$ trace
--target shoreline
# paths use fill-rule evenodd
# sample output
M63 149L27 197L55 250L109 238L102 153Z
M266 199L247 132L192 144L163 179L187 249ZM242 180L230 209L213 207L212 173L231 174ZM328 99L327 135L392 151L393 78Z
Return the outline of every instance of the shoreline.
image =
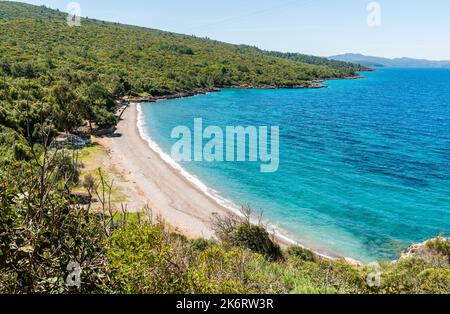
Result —
M328 86L321 84L327 81L338 80L349 80L362 79L366 77L358 74L353 76L339 77L330 78L317 80L301 85L259 85L255 86L251 85L238 85L224 86L209 88L200 88L185 92L179 92L174 94L159 96L151 96L133 97L122 100L131 103L149 103L156 102L162 100L167 100L174 99L191 97L199 95L202 95L213 92L219 92L223 89L261 89L265 90L272 89L319 89L328 88Z
M211 239L214 235L207 218L214 213L224 214L225 210L207 198L159 156L140 135L138 124L138 117L137 104L132 103L123 111L121 121L117 124L116 136L107 138L105 142L112 164L121 169L138 188L138 193L152 211L153 217L160 217L177 231L190 238L202 237Z
M121 114L121 119L117 126L116 137L107 138L107 147L114 164L130 177L139 189L142 198L146 199L154 214L162 218L177 232L181 233L189 238L215 238L210 221L214 215L240 215L239 207L228 200L223 198L215 191L209 188L195 176L186 171L166 154L159 147L146 133L144 129L145 123L142 119L141 104L132 102ZM294 245L310 250L318 256L328 259L344 259L352 263L361 263L356 260L342 256L324 249L313 249L302 244L300 240L293 239L284 232L268 222L268 232L274 237L275 241L283 247Z

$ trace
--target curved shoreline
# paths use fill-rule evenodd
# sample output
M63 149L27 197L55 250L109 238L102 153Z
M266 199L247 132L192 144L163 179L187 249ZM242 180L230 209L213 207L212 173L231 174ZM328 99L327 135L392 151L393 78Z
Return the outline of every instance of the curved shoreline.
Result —
M214 214L224 215L231 214L240 215L239 206L224 198L216 191L206 186L203 182L183 168L162 151L158 144L154 142L144 129L146 123L139 103L131 103L122 115L122 119L118 125L118 131L119 136L108 140L111 155L123 170L131 176L151 205L152 209L178 231L191 238L201 237L213 238L214 234L210 222ZM288 236L281 230L268 221L269 231L282 246L297 245L311 250L319 256L329 259L345 258L339 255L324 249L312 249L298 241ZM347 258L352 262L358 262L353 259Z
M177 163L168 155L164 152L161 148L151 137L145 130L144 128L147 124L144 118L144 114L142 111L142 104L135 104L137 113L137 128L138 128L140 137L144 140L155 153L157 153L162 160L177 171L182 176L202 192L215 201L221 206L234 213L239 215L238 206L230 201L226 199L221 197L218 192L212 189L207 186L198 178L194 175L185 170L182 166Z

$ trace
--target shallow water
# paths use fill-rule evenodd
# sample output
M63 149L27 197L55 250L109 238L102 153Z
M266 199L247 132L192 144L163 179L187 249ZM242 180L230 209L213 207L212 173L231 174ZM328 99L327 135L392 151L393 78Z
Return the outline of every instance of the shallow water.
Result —
M240 205L250 205L254 208L263 210L265 218L308 246L365 261L395 258L399 252L410 244L435 236L441 231L450 232L450 70L432 69L379 69L379 72L365 73L366 79L327 81L328 89L310 90L242 90L226 89L221 92L189 98L163 101L142 106L144 130L168 154L176 140L170 136L174 126L184 125L193 129L194 118L203 118L203 125L232 126L247 126L276 125L280 127L280 169L274 173L260 173L260 164L227 162L219 163L198 162L182 163L181 166L224 197Z

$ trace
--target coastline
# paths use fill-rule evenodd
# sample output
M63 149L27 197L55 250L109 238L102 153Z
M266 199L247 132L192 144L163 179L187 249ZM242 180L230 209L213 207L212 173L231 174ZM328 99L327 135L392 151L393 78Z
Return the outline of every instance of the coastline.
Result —
M139 194L146 202L151 210L154 217L160 217L177 231L190 238L202 237L211 238L215 235L209 223L209 217L215 213L220 214L225 214L226 210L208 198L190 183L173 168L166 163L149 145L141 136L138 127L138 115L137 104L133 103L122 113L122 120L117 124L116 136L108 138L104 142L107 147L111 161L116 167L123 171L139 189Z
M191 91L177 93L168 95L158 96L151 96L133 97L122 100L128 103L149 103L156 102L162 100L167 100L181 98L194 97L192 96L202 95L213 92L219 92L223 89L292 89L319 89L328 88L328 86L321 84L327 81L336 80L349 80L362 79L366 77L358 74L353 76L340 77L336 77L324 79L316 80L300 85L256 85L258 86L250 85L238 85L224 86L209 88L203 88L195 89Z
M210 189L194 176L186 171L163 152L155 142L146 134L139 103L130 103L126 109L121 114L121 119L117 126L116 136L107 139L105 143L109 151L112 163L128 175L139 190L140 197L146 200L154 215L160 217L176 231L190 238L215 238L210 221L214 215L239 215L239 206L219 196L215 191ZM290 245L297 245L310 250L319 256L328 259L335 259L342 258L352 263L360 262L325 250L312 249L293 239L274 226L269 223L268 230L282 247L286 247Z

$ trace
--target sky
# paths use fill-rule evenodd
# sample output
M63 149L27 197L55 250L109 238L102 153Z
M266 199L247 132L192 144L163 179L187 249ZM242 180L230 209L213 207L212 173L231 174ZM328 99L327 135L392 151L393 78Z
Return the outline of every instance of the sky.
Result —
M368 55L387 57L403 57L424 58L434 60L450 60L450 1L442 0L310 0L153 0L76 0L80 5L82 16L164 30L214 39L230 43L254 45L263 49L304 53L322 56L330 56L345 53L362 53ZM70 0L22 0L22 2L41 5L66 11Z

